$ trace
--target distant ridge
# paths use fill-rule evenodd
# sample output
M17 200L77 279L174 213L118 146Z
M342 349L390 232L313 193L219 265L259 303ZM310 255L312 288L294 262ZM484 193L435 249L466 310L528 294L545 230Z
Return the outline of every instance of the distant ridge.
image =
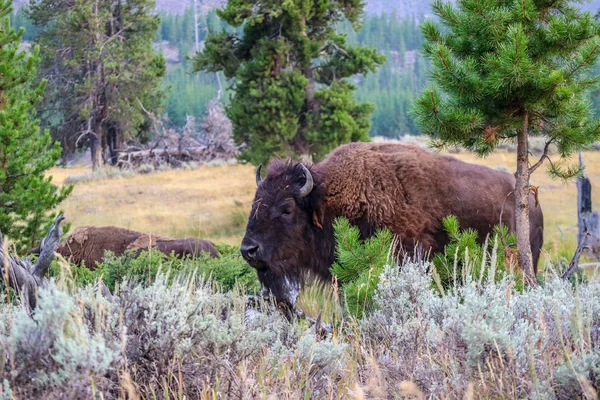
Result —
M429 17L433 15L430 8L431 0L365 0L366 5L365 9L367 13L374 14L390 13L395 12L400 18L413 17L411 18L421 19ZM159 11L179 14L183 12L187 7L191 7L193 0L157 0L157 7ZM600 10L600 0L594 0L585 4L581 5L581 8L593 12ZM201 3L206 6L212 8L225 4L227 0L197 0L199 5Z
M388 14L394 12L401 18L411 17L419 20L425 18L432 16L430 5L432 0L366 0L366 12L370 14L380 14L384 13ZM173 14L179 14L183 13L185 9L192 6L194 0L157 0L157 8L159 11ZM199 5L200 4L207 8L214 8L226 4L226 0L197 0ZM594 0L585 4L581 5L581 9L594 12L600 10L600 0ZM13 0L16 9L22 5L27 4L28 0Z

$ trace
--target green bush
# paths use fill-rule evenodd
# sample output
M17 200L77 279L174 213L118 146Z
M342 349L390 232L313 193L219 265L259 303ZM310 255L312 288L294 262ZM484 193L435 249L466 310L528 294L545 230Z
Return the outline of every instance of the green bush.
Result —
M509 234L507 227L503 225L495 225L493 235L482 244L478 244L478 232L472 229L461 230L458 220L454 215L450 215L443 219L443 226L449 237L450 242L445 248L444 252L434 256L432 260L434 268L433 276L440 291L447 290L458 283L463 284L470 280L481 283L487 282L492 275L496 283L508 272L505 266L505 257L503 247L514 248L516 241L514 234ZM513 272L520 274L519 270ZM522 282L522 278L516 280Z
M360 233L358 228L351 225L346 218L338 218L334 223L334 231L336 242L336 262L332 266L331 271L341 284L346 309L350 315L359 319L372 308L374 292L379 282L379 277L391 254L392 240L392 234L388 229L378 230L374 236L364 241L360 240Z
M71 276L77 287L95 283L100 277L104 283L113 292L118 282L126 280L146 285L152 284L159 272L167 273L169 284L175 278L183 276L188 278L194 274L209 279L223 290L231 290L235 287L243 287L250 293L257 293L260 288L255 271L242 258L237 247L225 245L216 245L221 257L213 258L206 254L196 258L179 258L173 255L166 255L157 251L143 251L137 257L135 251L126 251L121 257L116 257L110 252L106 252L104 262L95 269L91 270L83 265L79 267L72 265L70 269ZM55 259L49 272L49 276L60 276L60 266Z

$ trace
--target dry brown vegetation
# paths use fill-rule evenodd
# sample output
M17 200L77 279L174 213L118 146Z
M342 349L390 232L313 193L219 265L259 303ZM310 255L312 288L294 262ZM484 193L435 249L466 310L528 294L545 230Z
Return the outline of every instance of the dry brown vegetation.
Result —
M194 170L169 170L146 175L137 175L128 177L77 183L71 196L63 205L67 221L71 222L73 227L85 225L114 225L129 229L175 237L193 237L210 238L217 243L238 244L242 237L250 204L255 188L253 169L249 166L233 165L204 166ZM69 168L51 170L55 181L62 184L67 177L87 173L87 169Z

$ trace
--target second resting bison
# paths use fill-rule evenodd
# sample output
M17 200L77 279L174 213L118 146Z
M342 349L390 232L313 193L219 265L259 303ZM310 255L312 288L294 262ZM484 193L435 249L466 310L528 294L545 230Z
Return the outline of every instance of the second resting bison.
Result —
M477 231L482 242L500 220L513 232L515 227L514 176L505 172L463 162L450 156L440 155L415 146L396 144L366 143L351 143L337 148L325 159L309 168L298 162L275 160L269 166L266 178L262 181L259 168L256 175L257 189L240 251L248 263L257 270L258 277L265 291L269 291L277 298L294 305L304 277L308 272L328 281L331 277L330 267L334 261L335 245L333 223L336 217L343 216L359 228L362 238L370 237L380 228L387 227L400 238L403 248L409 254L418 244L424 251L441 252L450 241L442 226L442 219L451 213L457 217L462 229L471 228ZM529 201L531 246L535 271L543 243L543 213L531 194Z
M69 261L80 266L83 261L88 268L94 268L103 261L104 252L108 250L117 256L121 256L126 250L138 250L138 254L151 248L168 255L172 252L176 255L182 257L187 255L198 256L202 252L208 253L213 257L218 257L219 253L212 242L206 240L191 238L170 238L147 234L114 226L97 227L93 226L85 226L77 228L67 236L65 240L61 242L56 251ZM28 254L39 254L39 248L29 250Z

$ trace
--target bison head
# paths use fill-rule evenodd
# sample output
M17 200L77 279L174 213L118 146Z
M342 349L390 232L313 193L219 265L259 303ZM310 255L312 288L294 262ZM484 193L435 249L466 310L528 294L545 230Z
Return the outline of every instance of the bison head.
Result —
M302 283L307 274L318 269L316 264L320 258L317 254L323 250L320 238L324 235L318 218L320 198L319 178L301 163L285 162L278 159L271 163L266 178L262 181L259 166L256 173L257 189L248 221L246 234L242 242L240 250L245 260L256 269L265 295L269 292L278 300L285 301L294 306Z

